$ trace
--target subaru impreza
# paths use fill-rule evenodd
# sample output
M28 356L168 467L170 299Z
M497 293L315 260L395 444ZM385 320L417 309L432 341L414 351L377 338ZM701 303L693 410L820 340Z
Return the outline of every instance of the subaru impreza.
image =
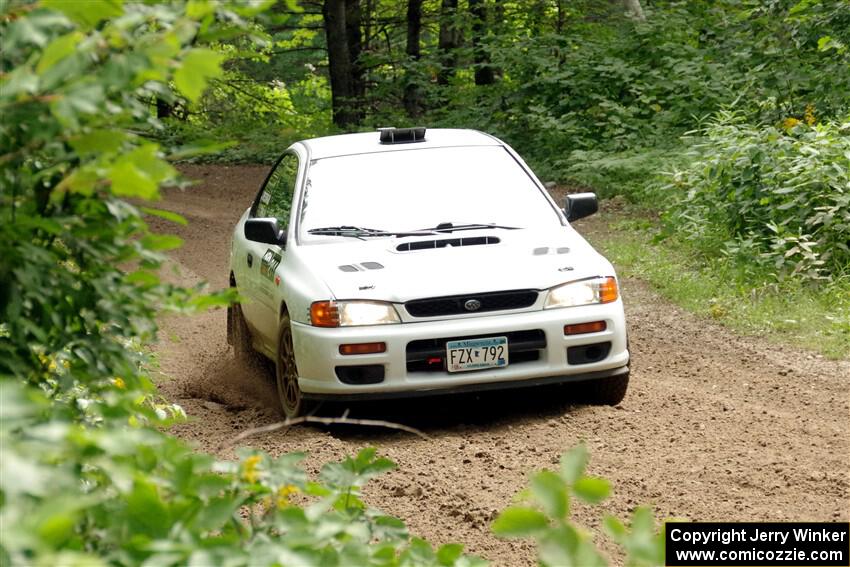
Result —
M617 404L625 397L629 378L629 354L623 305L614 268L569 223L598 211L597 198L593 193L570 194L561 208L520 156L500 139L477 131L456 129L388 128L371 133L348 134L298 141L284 152L235 226L230 253L230 285L236 288L241 302L228 309L227 336L237 358L245 360L259 352L273 361L281 405L288 418L304 414L318 401L442 394L465 391L561 384L563 394L601 404Z

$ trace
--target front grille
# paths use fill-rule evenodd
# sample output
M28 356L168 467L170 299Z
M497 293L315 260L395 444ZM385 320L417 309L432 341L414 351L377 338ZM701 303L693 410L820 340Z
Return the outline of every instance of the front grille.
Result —
M406 352L407 372L445 372L446 343L450 341L505 336L508 341L508 351L509 365L538 360L542 350L546 348L546 335L541 329L528 330L444 338L418 340L407 343Z
M521 309L532 306L538 299L538 290L513 290L506 291L438 297L408 301L405 306L409 314L414 317L429 317L464 314L503 310ZM470 300L476 300L481 303L478 309L470 310L465 308L465 303Z

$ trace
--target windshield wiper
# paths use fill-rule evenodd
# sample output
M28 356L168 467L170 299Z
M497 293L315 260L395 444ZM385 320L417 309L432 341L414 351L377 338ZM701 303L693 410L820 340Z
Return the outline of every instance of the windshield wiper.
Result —
M339 226L316 228L308 230L309 234L339 236L360 238L365 237L370 237L393 236L399 237L408 236L415 236L433 234L430 230L420 231L395 232L378 229L343 225Z
M440 233L468 230L489 229L497 229L516 230L520 228L518 227L505 226L492 223L485 224L477 223L456 225L450 222L439 223L436 227L427 228L420 230L427 231L434 231Z

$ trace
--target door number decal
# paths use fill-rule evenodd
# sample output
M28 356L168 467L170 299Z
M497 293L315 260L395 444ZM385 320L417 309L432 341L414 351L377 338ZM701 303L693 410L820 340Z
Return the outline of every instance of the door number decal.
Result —
M270 249L267 250L263 256L260 268L260 276L270 281L274 281L276 271L281 261L281 255Z

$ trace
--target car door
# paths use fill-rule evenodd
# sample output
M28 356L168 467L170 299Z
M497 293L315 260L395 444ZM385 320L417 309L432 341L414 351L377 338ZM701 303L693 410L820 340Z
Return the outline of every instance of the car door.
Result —
M278 270L286 250L280 246L250 242L248 251L253 257L249 271L249 279L252 292L253 308L246 316L252 321L255 332L259 333L265 343L273 351L276 340L279 311L279 288L282 284ZM281 158L271 172L258 196L251 213L253 218L276 218L280 229L287 232L299 164L298 157L293 153L286 153Z

